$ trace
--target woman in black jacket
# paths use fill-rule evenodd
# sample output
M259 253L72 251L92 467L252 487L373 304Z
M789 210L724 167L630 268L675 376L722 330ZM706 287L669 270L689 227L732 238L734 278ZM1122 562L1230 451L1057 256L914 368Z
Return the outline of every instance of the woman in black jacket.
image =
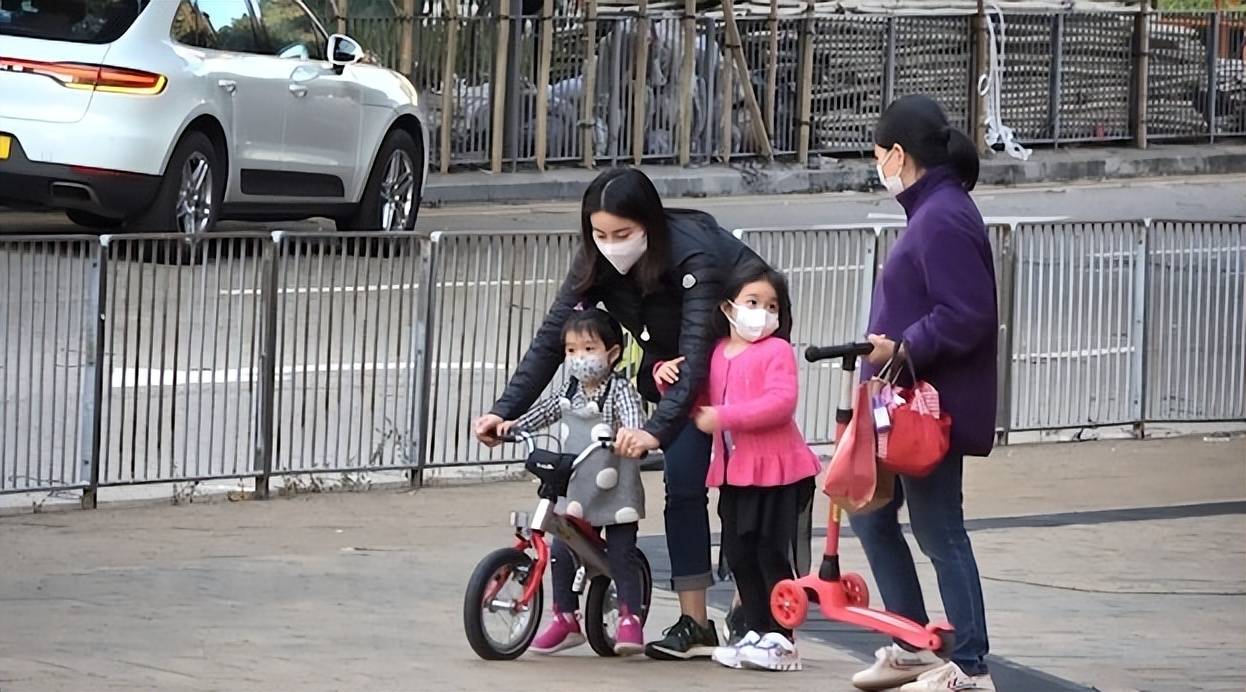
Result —
M643 429L621 429L616 440L616 453L633 459L658 448L664 449L666 490L665 527L672 569L672 588L678 593L682 616L661 641L650 643L645 652L654 659L679 660L710 656L719 639L706 613L706 591L712 583L706 479L712 440L689 422L689 413L706 380L712 339L712 317L722 299L724 278L739 264L760 261L756 254L704 212L664 209L652 181L637 169L615 169L604 172L586 189L582 209L582 243L565 283L507 388L489 413L476 421L476 436L487 444L497 444L497 426L524 413L549 384L564 359L561 335L564 322L577 307L601 304L638 339L644 353L637 385L643 396L658 406ZM678 381L659 397L652 373L656 362L684 357Z

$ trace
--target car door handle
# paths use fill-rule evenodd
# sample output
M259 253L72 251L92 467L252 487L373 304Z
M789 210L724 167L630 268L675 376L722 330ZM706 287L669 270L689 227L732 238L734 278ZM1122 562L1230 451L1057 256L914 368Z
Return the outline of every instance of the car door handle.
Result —
M222 79L218 81L218 87L231 94L236 93L237 83L233 80Z
M306 95L308 90L306 86L295 84L291 84L288 88L289 92L297 98L302 98Z

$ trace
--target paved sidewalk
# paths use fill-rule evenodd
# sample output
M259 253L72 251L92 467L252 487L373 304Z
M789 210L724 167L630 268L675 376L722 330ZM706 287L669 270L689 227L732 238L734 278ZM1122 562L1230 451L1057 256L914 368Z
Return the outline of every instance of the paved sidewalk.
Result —
M807 671L780 677L721 670L709 664L663 664L641 660L601 661L585 654L486 665L474 657L462 636L461 601L465 579L478 558L507 541L506 513L534 505L535 487L526 481L402 491L307 496L266 502L209 501L181 507L162 505L11 515L0 518L0 690L422 690L751 689L846 690L848 677L879 640L850 630L814 624L801 636ZM1246 439L1191 439L1009 447L967 469L966 505L985 583L997 675L1005 692L1069 690L1243 690L1246 682L1246 544ZM659 572L664 562L660 476L647 473L649 515L642 525L644 546ZM649 637L674 620L676 606L670 593L656 592ZM856 539L846 539L842 556L846 567L867 571ZM923 562L929 604L939 603L932 573ZM824 525L825 505L818 504L816 526ZM720 586L714 598L723 604L730 592Z

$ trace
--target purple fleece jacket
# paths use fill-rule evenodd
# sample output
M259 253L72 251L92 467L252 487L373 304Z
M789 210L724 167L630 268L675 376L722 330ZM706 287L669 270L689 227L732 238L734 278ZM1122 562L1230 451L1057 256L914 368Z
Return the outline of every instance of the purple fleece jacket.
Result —
M951 451L982 457L990 453L994 440L997 399L997 347L998 317L993 257L983 217L953 171L947 167L935 167L897 197L906 212L909 223L889 255L874 292L868 331L902 339L918 377L931 383L940 392L942 409L952 416ZM866 364L862 376L871 377L876 369Z

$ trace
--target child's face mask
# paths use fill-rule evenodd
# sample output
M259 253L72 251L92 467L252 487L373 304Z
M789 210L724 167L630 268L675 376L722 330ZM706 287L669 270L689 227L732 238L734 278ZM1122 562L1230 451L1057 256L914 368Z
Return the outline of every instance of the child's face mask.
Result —
M607 350L601 338L595 335L571 332L565 335L565 368L568 374L589 387L594 387L605 380L610 374L621 353L621 348L617 345Z
M569 375L575 378L582 383L591 385L603 381L610 371L606 355L588 354L586 355L574 355L566 357L565 364Z
M764 308L753 308L734 303L729 303L730 311L727 316L730 323L740 337L749 342L759 341L772 335L779 329L779 319L777 315Z

